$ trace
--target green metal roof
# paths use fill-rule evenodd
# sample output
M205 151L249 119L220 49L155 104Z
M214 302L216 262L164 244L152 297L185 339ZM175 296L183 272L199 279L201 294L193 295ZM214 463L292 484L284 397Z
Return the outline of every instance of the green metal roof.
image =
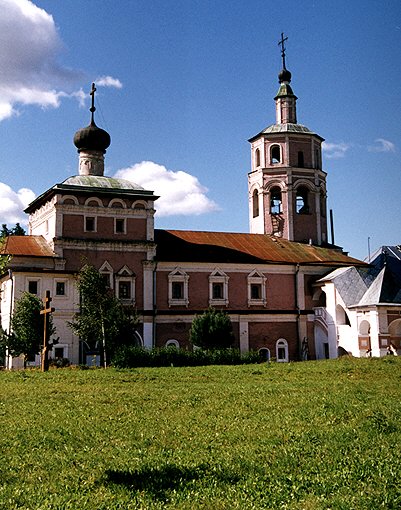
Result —
M144 188L130 181L122 179L118 179L110 177L104 176L82 175L78 175L67 178L61 185L62 187L63 185L96 188L105 188L114 190L117 189L138 191L139 190L144 190Z
M305 126L300 124L290 123L286 123L284 124L272 124L256 135L249 139L250 142L262 135L279 134L286 133L306 135L312 135L318 138L323 141L324 140L322 137Z

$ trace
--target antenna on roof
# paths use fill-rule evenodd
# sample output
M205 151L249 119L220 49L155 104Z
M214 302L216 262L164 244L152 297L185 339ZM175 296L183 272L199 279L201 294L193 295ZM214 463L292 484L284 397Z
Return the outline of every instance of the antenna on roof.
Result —
M370 239L369 235L367 239L368 249L368 261L370 264L371 259L370 248Z

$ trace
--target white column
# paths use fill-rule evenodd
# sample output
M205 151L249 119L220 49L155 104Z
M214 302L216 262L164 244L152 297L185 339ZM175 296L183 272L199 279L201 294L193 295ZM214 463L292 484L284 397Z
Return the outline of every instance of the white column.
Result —
M370 333L370 339L372 352L372 356L376 357L380 357L379 331L378 317L378 313L373 310L369 313Z
M239 320L239 334L240 352L243 353L249 352L249 336L248 321L246 317L241 317L240 315Z
M143 329L143 335L144 347L150 350L153 346L153 322L145 322L144 320Z

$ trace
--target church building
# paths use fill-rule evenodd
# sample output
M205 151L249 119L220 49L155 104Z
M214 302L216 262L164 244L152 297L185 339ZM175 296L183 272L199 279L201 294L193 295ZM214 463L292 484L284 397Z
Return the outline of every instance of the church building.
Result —
M104 176L104 159L111 142L109 134L95 124L94 85L92 92L91 123L75 133L74 142L79 154L78 173L46 190L31 203L25 211L29 216L28 236L9 236L1 251L12 256L7 274L1 275L1 326L8 332L14 304L25 290L42 297L48 289L53 299L55 325L59 341L50 356L67 358L74 364L88 362L92 349L74 335L68 323L79 309L79 297L75 283L76 275L85 263L93 264L106 278L110 287L123 304L134 306L140 318L138 341L146 348L174 345L178 348L190 349L189 332L193 318L210 306L227 311L232 321L236 347L243 351L256 350L281 362L337 356L337 337L329 334L327 326L321 318L326 305L323 281L328 274L350 266L357 267L364 265L327 241L326 173L322 168L322 137L297 121L296 97L291 86L291 73L286 69L283 45L283 68L279 74L279 88L275 99L276 121L250 139L251 168L248 174L248 194L250 233L166 230L155 229L154 217L158 196L133 182ZM8 367L18 366L20 360L8 359Z

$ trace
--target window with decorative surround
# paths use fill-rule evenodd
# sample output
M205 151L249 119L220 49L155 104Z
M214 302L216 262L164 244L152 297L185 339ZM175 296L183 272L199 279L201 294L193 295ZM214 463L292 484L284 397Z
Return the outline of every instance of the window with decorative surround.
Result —
M114 288L114 283L113 274L114 272L112 266L106 261L105 261L100 268L99 271L106 283L107 287L112 288L110 289Z
M67 297L67 280L63 279L55 279L54 284L54 289L53 293L55 297Z
M168 294L169 292L168 300L169 306L179 305L183 305L188 306L189 302L188 295L188 285L189 277L186 272L177 268L169 274L168 277Z
M221 305L228 306L228 285L229 277L222 271L216 268L209 277L209 305Z
M136 275L125 265L116 275L116 295L123 303L128 304L135 304L135 281Z
M40 295L40 279L28 279L26 284L26 288L27 292L28 292L35 295Z
M248 288L248 306L255 305L266 305L266 277L261 273L259 273L256 269L249 274L247 278Z
M124 218L115 218L114 221L114 233L117 234L126 234L126 219Z
M288 343L285 339L281 338L276 342L276 361L279 362L287 362L289 361L288 352Z

